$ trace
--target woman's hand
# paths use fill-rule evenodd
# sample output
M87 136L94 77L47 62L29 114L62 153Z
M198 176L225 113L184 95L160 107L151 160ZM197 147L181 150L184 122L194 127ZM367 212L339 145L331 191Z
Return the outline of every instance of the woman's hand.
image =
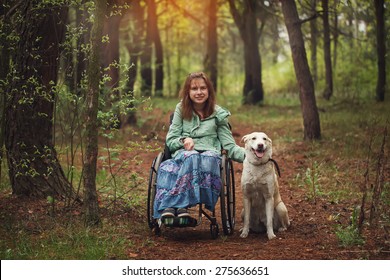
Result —
M183 143L185 150L189 151L194 149L194 142L192 138L187 137L187 139L186 137L183 141Z

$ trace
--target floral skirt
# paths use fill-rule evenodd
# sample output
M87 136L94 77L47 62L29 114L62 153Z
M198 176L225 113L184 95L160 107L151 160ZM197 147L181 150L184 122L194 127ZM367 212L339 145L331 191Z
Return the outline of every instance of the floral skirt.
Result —
M222 184L220 174L221 156L211 151L200 152L183 150L178 153L175 158L167 160L161 163L158 171L157 178L156 194L154 204L154 218L160 218L162 211L167 208L187 208L202 203L208 210L213 211L219 196Z

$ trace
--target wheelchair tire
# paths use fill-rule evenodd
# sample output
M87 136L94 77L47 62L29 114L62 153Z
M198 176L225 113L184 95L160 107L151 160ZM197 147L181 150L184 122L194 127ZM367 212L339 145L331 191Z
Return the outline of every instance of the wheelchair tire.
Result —
M147 203L147 214L148 222L150 229L154 230L158 236L160 232L160 228L158 223L156 219L153 218L154 214L154 202L156 191L156 182L158 169L164 157L164 153L160 152L154 160L151 166L149 176L148 192Z
M221 170L222 187L220 195L220 203L221 213L222 227L224 235L229 235L233 234L235 225L235 188L234 173L232 163L232 161L225 156L227 155L222 155Z

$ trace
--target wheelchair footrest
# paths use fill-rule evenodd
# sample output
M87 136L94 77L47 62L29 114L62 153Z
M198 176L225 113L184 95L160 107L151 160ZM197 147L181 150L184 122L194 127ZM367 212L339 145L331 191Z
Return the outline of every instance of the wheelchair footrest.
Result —
M162 222L165 226L170 227L195 227L197 224L197 220L194 218L190 216L186 217L166 217L162 218Z

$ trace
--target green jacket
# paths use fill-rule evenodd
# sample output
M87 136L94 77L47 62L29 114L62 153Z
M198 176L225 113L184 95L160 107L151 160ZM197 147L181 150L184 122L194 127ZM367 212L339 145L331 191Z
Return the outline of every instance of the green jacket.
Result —
M230 116L230 112L220 106L216 105L214 113L206 119L200 120L199 116L194 113L191 120L183 120L181 110L181 102L176 106L172 122L169 129L166 140L166 143L174 158L178 151L184 148L181 139L188 137L192 138L194 140L195 150L202 151L214 151L220 154L223 146L223 149L227 151L229 158L242 163L246 155L244 149L236 144L231 132L228 122L228 116Z

